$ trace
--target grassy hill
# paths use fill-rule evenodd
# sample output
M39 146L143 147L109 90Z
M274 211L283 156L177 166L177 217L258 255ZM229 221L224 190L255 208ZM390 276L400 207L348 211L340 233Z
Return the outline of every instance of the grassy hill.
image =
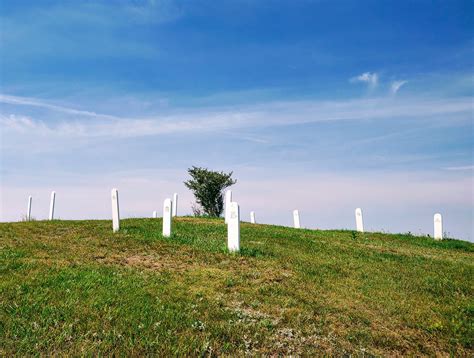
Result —
M375 233L357 234L350 231L318 231L242 223L242 252L238 256L226 253L226 227L222 220L186 218L174 220L174 238L161 238L161 219L130 219L121 221L121 231L113 235L110 221L69 221L0 223L0 262L1 336L0 355L53 354L90 354L94 353L132 355L150 354L173 355L339 355L350 353L357 355L474 355L474 244L453 240L436 242L429 238Z

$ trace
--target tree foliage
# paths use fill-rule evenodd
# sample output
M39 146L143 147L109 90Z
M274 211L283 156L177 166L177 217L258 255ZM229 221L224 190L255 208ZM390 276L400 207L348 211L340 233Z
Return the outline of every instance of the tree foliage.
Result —
M233 172L227 173L209 170L206 168L196 167L194 166L188 169L188 173L192 178L184 182L185 186L193 192L196 200L197 206L193 207L194 214L199 215L204 214L213 217L218 217L222 214L224 206L223 193L224 189L236 183L236 180L232 179Z

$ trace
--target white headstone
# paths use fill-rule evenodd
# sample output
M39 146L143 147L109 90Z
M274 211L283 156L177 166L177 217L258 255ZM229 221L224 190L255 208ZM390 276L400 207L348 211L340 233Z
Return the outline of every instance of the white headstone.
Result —
M172 228L171 229L172 223L172 203L171 199L168 198L164 200L163 209L163 236L166 237L170 237Z
M55 191L52 191L51 196L50 203L49 220L53 220L54 218L55 201L55 197L56 195Z
M32 200L32 196L29 196L28 201L28 207L27 209L26 220L29 221L31 220L31 214Z
M298 210L294 210L293 213L294 224L294 228L300 228L300 219L299 212Z
M231 252L238 252L240 249L240 209L238 203L234 202L230 202L227 207L227 211L229 214L227 225L228 237L228 250Z
M178 202L178 194L176 193L173 194L172 209L172 216L175 217L177 216Z
M157 211L153 211L153 218L157 218Z
M434 239L437 240L442 240L443 238L442 218L441 214L437 213L434 216Z
M229 211L230 204L232 201L232 192L231 190L227 190L225 193L225 208L224 206L225 212L225 223L228 223L229 215L230 209Z
M359 232L364 232L363 222L362 211L360 208L356 208L355 210L356 226L356 230Z
M256 222L255 217L255 213L256 212L252 211L250 213L250 222L253 224L257 223Z
M117 232L119 230L120 226L119 204L118 190L115 187L111 192L112 210L113 230L113 232Z

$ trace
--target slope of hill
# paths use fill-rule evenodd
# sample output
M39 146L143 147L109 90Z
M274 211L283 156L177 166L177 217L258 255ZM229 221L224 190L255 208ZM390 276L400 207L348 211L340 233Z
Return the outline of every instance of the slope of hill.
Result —
M130 219L121 221L121 231L113 235L110 221L66 221L7 223L0 224L0 241L1 355L52 354L90 354L95 353L133 355L147 354L168 355L319 355L323 354L426 355L474 355L473 336L474 302L474 244L449 239L437 243L430 238L376 233L357 234L350 231L318 231L242 223L242 252L238 255L228 254L225 249L226 227L222 220L185 218L174 220L174 237L167 239L161 237L161 219Z

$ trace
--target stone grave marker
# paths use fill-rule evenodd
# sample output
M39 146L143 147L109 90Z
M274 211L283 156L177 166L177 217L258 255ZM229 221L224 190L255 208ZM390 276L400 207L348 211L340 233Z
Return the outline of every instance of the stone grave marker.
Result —
M29 196L28 201L28 205L27 209L26 220L29 221L31 220L32 201L32 196Z
M255 217L255 213L256 212L252 211L250 213L250 222L253 224L257 223L256 222Z
M240 209L238 203L234 202L230 202L227 208L229 215L227 224L228 238L228 250L231 252L238 252L240 249Z
M298 210L294 210L293 213L294 228L298 228L302 227L300 225L300 217L299 212Z
M54 218L55 200L56 195L55 191L52 191L51 195L50 204L49 216L49 220L53 220Z
M117 232L119 230L120 226L119 204L118 190L115 187L111 192L112 210L113 230L113 232Z
M362 211L360 208L356 208L355 211L356 226L356 230L359 232L364 232L363 222Z
M176 193L173 194L172 207L172 216L175 217L177 216L178 206L178 194Z
M172 228L172 207L173 203L172 203L171 199L168 198L164 200L163 207L163 233L162 233L164 237L169 237L171 236Z
M442 215L438 213L437 212L434 216L434 239L437 240L442 240L443 238L442 218Z

